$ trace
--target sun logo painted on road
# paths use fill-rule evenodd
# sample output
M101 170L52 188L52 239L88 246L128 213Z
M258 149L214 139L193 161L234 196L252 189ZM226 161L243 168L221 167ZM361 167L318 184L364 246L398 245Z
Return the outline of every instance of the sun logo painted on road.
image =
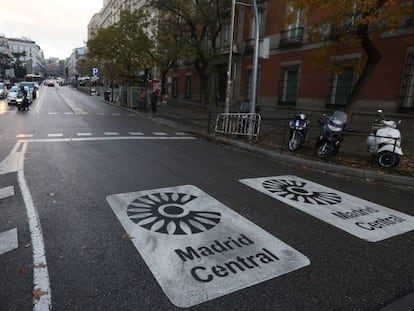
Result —
M198 197L190 194L170 192L160 192L141 196L130 203L127 208L127 215L133 222L145 229L155 232L171 235L191 235L209 230L216 226L220 221L221 215L219 212L193 211L186 207L185 205Z
M301 181L281 179L282 180L273 179L262 182L263 187L268 191L284 198L303 203L321 205L331 205L335 204L340 203L342 199L336 193L326 192L312 191L305 188L306 183Z

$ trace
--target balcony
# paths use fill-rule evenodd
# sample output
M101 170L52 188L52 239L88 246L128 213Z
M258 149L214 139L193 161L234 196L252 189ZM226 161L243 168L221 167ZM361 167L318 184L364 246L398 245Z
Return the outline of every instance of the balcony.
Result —
M298 28L294 28L286 30L281 32L279 47L282 48L296 47L302 45L304 40L304 27L296 27Z

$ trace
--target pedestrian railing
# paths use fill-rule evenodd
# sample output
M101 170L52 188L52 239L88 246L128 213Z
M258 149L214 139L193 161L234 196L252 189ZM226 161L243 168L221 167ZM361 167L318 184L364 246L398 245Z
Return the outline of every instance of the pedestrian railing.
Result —
M259 134L261 121L261 115L257 113L222 113L217 116L216 120L215 129L215 133L219 133L229 135L239 135L250 136L255 139L257 139Z

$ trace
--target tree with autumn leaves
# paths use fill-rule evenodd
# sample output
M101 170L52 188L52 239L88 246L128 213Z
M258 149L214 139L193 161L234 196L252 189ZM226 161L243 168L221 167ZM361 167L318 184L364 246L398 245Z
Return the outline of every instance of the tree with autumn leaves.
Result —
M414 6L413 1L401 0L339 0L335 1L327 0L288 0L292 12L287 16L288 22L296 17L299 11L306 22L310 42L325 42L325 48L320 51L326 55L337 55L345 49L354 48L360 48L365 54L366 60L358 70L358 76L347 102L345 111L350 119L355 108L358 95L368 80L380 61L382 56L377 44L379 39L387 32L391 32L398 29L406 23L414 20ZM341 67L337 66L334 70L340 75Z

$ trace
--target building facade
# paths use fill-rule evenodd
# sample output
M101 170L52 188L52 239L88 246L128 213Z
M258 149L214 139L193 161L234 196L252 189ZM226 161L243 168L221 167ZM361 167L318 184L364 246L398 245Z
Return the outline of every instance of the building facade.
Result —
M290 9L287 1L266 1L259 1L259 27L261 56L259 60L257 96L257 104L270 107L291 106L301 109L310 109L343 108L349 96L353 86L366 61L365 51L358 48L343 50L334 55L323 55L322 49L326 42L312 43L308 40L308 31L306 23L300 16L290 24L286 24L286 16ZM401 27L391 32L383 33L375 42L382 56L370 78L361 90L357 104L358 110L386 109L390 111L414 111L414 24L410 18ZM253 15L249 7L237 7L233 47L234 75L232 93L232 102L250 99L252 87L253 27ZM169 74L169 98L196 101L200 101L200 82L196 72L191 66L178 66ZM216 62L216 71L215 85L218 101L224 101L226 95L229 34L227 25L224 29L221 39L223 47L224 57ZM341 64L342 72L336 74L331 71L333 63ZM333 29L326 29L327 35L333 34Z
M36 42L26 38L7 38L8 44L11 55L18 53L25 53L25 56L20 57L20 61L24 64L27 74L38 74L44 76L45 72L45 63L43 53L39 46L36 43ZM13 60L16 61L16 59Z

